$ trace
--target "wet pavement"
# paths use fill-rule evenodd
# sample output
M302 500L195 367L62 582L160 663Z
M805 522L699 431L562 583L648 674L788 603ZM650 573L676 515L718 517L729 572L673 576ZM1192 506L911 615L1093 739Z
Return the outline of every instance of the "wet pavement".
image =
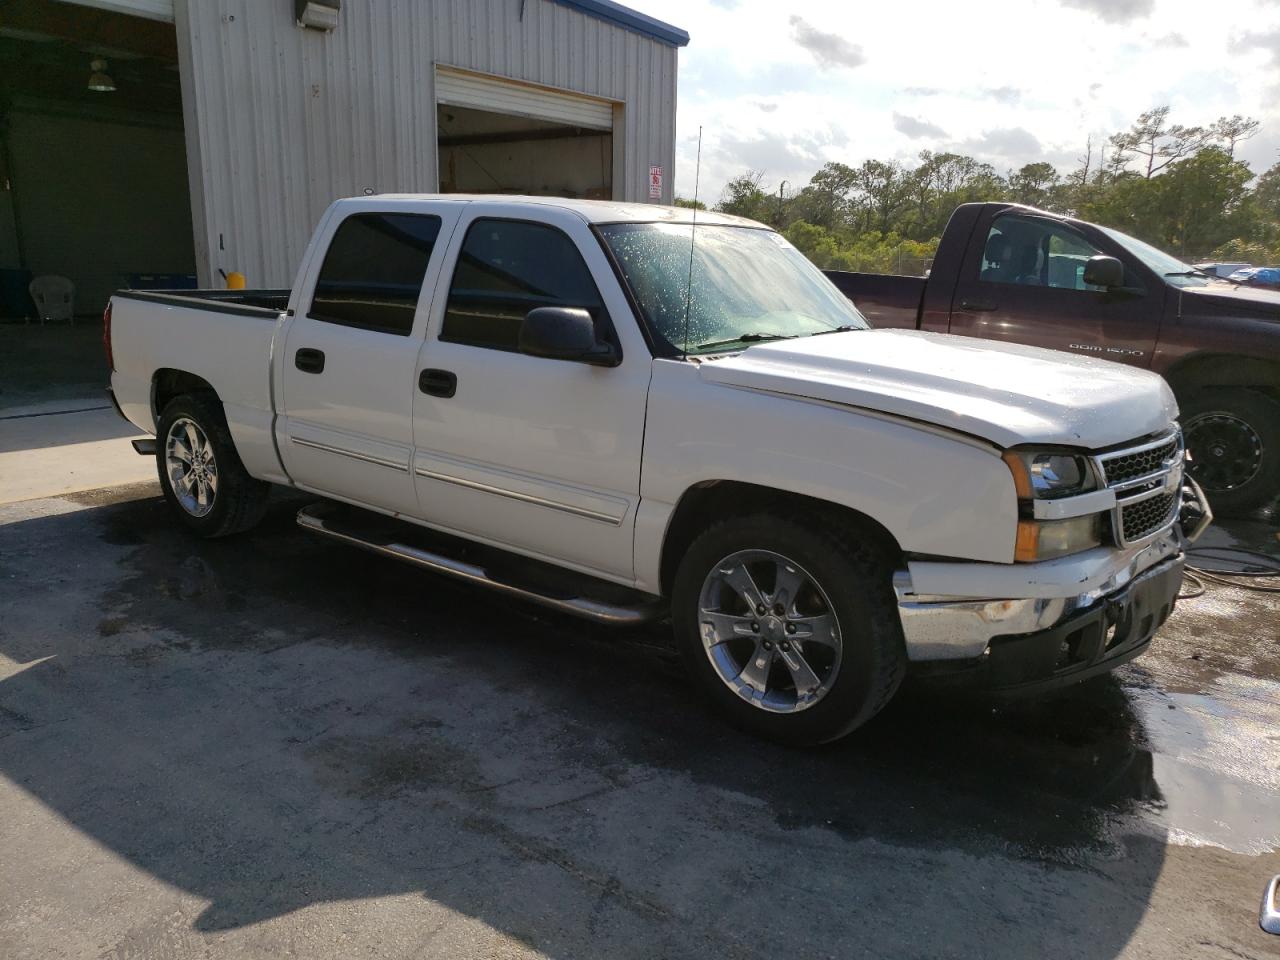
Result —
M252 535L211 543L192 540L170 518L153 484L0 506L0 955L6 958L259 956L352 957L1280 957L1280 940L1257 929L1258 900L1280 857L1280 598L1211 585L1204 597L1182 603L1149 652L1113 675L1056 697L1010 704L910 687L864 731L828 749L796 752L755 741L720 726L687 687L661 628L615 632L555 616L300 533L291 520L300 500L283 495ZM1230 531L1245 544L1280 554L1273 529L1247 524Z

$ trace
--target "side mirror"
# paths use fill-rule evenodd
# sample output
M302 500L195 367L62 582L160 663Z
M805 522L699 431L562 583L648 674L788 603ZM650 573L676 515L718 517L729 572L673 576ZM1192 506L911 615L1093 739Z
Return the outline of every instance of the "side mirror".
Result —
M594 319L587 310L578 308L552 307L539 307L530 311L522 321L518 337L518 348L520 353L539 357L579 362L603 366L616 366L621 360L614 345L599 339Z
M1083 277L1084 283L1109 289L1122 286L1124 281L1124 268L1121 262L1113 257L1102 255L1097 255L1089 258L1084 268Z

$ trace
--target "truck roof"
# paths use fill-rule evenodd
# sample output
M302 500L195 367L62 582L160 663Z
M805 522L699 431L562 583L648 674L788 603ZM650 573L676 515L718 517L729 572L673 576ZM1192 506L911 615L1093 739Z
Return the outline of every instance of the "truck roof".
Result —
M490 204L496 206L524 205L535 206L549 206L574 212L590 223L651 222L688 223L693 221L694 210L689 208L643 203L497 194L379 194L374 197L354 197L349 200L366 202L372 199L407 201L418 200L436 202L444 201L466 203ZM771 229L765 225L745 218L704 210L697 210L697 223L705 225L729 225Z

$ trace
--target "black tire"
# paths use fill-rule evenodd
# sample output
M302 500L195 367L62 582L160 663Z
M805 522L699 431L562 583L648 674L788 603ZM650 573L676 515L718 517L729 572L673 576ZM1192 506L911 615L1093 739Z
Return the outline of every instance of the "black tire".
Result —
M271 485L249 476L239 457L227 426L221 403L215 395L200 393L179 396L170 401L161 413L157 428L156 451L157 470L164 496L186 527L203 538L223 537L248 530L260 521L267 507ZM216 486L206 513L197 515L183 503L166 466L169 434L175 423L192 420L207 439L216 471Z
M754 734L791 745L810 745L835 741L868 721L888 703L901 684L906 668L905 648L892 587L893 569L889 553L874 536L853 525L820 525L802 515L786 516L764 513L716 522L694 540L677 570L672 595L672 618L677 646L693 679L731 724ZM699 608L705 581L724 560L742 551L767 551L795 562L817 585L838 621L841 644L839 667L822 698L795 712L773 713L746 701L722 679L703 641ZM742 638L749 644L756 642L752 635Z
M1280 403L1265 394L1246 388L1224 388L1202 389L1183 397L1180 403L1182 424L1192 458L1190 473L1202 487L1215 514L1226 517L1246 516L1272 503L1280 493Z

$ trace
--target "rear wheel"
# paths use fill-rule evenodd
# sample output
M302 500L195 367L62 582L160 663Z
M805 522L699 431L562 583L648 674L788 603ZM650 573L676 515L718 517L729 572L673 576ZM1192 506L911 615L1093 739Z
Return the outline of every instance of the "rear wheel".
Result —
M716 523L694 541L678 569L673 594L673 620L680 652L695 680L730 723L767 738L794 744L822 743L844 736L874 716L893 696L905 671L905 654L891 586L892 567L878 545L855 528L824 530L799 519L763 514Z
M1182 401L1182 422L1187 447L1191 455L1190 473L1204 490L1214 512L1226 516L1243 516L1269 504L1280 494L1280 404L1265 394L1242 388L1214 388L1195 392Z
M259 521L266 509L271 485L250 477L237 454L218 399L200 393L177 397L168 403L160 416L156 448L157 468L164 496L185 525L199 535L208 538L220 537L247 530Z

